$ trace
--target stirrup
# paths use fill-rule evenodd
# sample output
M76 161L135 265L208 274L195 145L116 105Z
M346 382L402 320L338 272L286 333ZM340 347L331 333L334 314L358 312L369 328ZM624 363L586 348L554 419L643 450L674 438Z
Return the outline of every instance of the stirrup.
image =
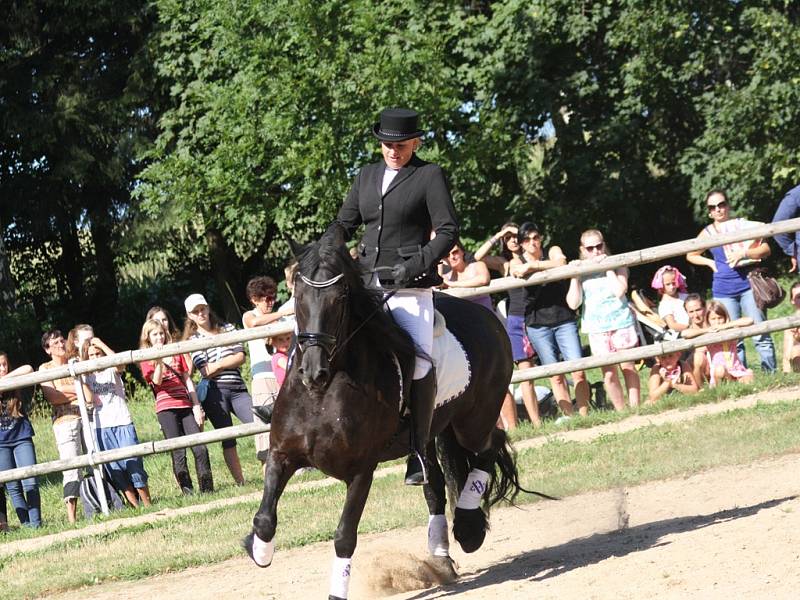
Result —
M407 462L407 468L404 482L405 485L414 486L424 485L428 484L428 475L425 461L422 456L418 451L415 451L409 455Z

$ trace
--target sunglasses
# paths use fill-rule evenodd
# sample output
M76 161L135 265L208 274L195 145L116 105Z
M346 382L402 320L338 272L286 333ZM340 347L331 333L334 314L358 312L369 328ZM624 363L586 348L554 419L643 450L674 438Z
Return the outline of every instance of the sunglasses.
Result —
M539 241L541 240L541 236L539 234L535 234L530 236L526 237L524 241L533 241L531 242Z
M585 250L588 252L598 251L602 250L603 246L604 246L604 242L601 242L595 245L590 245L584 246Z
M719 210L727 208L728 204L727 200L723 200L716 204L709 204L707 205L709 212L716 210L720 209Z

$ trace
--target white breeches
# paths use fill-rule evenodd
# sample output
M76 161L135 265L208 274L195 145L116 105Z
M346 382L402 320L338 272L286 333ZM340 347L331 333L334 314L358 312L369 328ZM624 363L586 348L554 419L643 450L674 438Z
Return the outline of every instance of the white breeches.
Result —
M433 325L434 317L433 294L431 289L412 288L398 290L386 303L387 307L395 320L412 338L418 351L420 350L427 356L431 357L433 348ZM432 366L431 362L427 359L417 355L413 375L414 380L420 379L426 376Z

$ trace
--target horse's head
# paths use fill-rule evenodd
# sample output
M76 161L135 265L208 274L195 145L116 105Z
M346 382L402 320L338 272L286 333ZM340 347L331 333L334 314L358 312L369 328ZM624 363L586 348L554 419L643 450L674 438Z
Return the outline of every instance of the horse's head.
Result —
M298 258L298 268L295 278L295 312L298 328L297 340L298 344L297 367L303 383L310 390L322 391L328 385L335 370L337 353L349 332L349 288L360 274L344 244L342 232L338 227L333 227L317 242L300 249L293 246L293 251Z

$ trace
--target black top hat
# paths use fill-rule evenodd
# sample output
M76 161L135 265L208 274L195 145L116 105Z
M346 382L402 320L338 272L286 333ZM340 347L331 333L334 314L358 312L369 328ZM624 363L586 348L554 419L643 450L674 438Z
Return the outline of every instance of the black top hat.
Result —
M373 133L375 137L382 141L392 141L397 142L420 137L426 132L418 129L418 113L414 110L399 108L390 108L383 110L380 114L380 121L373 126Z

